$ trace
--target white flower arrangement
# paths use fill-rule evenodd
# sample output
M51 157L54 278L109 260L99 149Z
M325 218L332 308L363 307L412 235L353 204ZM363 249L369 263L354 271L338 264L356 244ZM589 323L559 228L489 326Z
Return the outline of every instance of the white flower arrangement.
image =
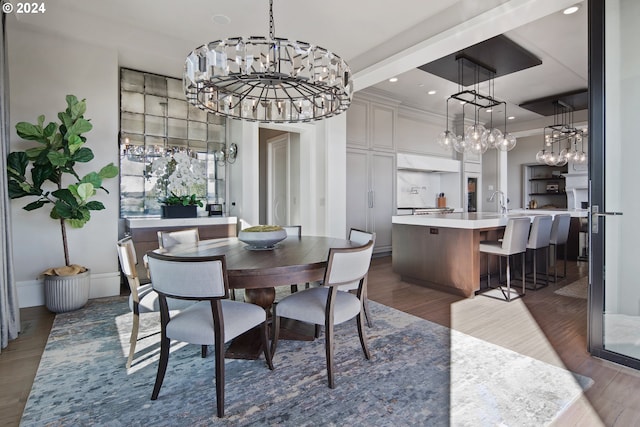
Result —
M160 197L165 197L169 195L182 196L191 196L193 195L202 196L206 195L206 171L204 167L204 162L192 157L184 152L178 152L169 157L161 157L153 161L148 167L149 173L148 177L155 177L156 181L153 188L153 192Z

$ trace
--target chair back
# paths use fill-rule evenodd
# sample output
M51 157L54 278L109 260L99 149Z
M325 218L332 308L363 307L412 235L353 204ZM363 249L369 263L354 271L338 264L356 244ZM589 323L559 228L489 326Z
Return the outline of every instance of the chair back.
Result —
M539 215L534 217L527 245L527 248L532 249L547 247L550 243L550 238L553 219L550 215Z
M349 248L334 248L330 249L323 283L326 286L335 286L360 281L367 275L371 260L373 249L373 242L369 241L364 245L359 247Z
M567 243L570 225L571 214L556 214L554 217L552 226L551 231L550 244L561 245Z
M367 243L370 239L375 244L376 232L369 232L361 230L354 228L350 228L348 239L353 242L363 245Z
M190 228L182 230L174 231L158 231L158 243L160 248L169 248L178 244L189 243L197 243L199 240L199 235L198 228Z
M169 297L185 299L207 299L228 298L228 283L225 255L193 258L187 257L176 257L159 254L155 252L148 252L148 257L153 289L162 294Z
M509 254L516 254L526 251L528 235L531 222L529 218L526 217L510 218L507 223L502 243L502 248Z
M131 237L125 237L117 242L117 247L118 255L122 272L129 278L137 278L137 273L136 269L137 259L135 248Z
M302 233L301 229L302 225L294 225L292 226L282 226L282 227L286 232L287 236L301 237Z

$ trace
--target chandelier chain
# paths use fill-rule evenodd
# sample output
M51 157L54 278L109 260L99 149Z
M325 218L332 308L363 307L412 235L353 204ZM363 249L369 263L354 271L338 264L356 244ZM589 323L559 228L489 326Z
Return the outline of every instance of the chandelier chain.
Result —
M275 28L273 14L273 0L270 0L270 13L269 32L271 40L275 40Z

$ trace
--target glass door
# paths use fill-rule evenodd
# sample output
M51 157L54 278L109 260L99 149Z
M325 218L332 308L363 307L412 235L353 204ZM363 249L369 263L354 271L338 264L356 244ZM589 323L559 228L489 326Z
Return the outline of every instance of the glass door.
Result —
M640 229L634 221L640 208L640 170L637 166L640 155L640 145L634 136L638 123L637 116L640 109L640 57L636 41L640 39L640 3L636 0L589 0L590 36L590 153L589 157L591 218L589 225L591 244L590 276L589 351L596 356L639 369L640 365L640 265L638 261Z

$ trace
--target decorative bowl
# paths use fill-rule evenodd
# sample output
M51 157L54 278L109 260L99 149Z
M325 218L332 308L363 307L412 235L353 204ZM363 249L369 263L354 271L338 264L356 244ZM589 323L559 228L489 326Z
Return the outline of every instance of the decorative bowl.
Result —
M238 235L239 240L247 244L250 249L273 249L277 243L285 239L287 236L286 230L278 226L255 226L240 231Z

